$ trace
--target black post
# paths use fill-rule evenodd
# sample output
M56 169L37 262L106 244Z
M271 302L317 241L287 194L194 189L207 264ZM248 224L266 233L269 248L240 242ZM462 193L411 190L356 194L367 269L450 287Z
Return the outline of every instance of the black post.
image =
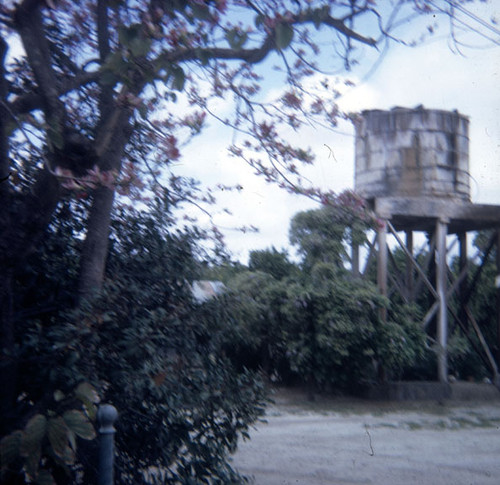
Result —
M115 407L108 404L104 404L99 407L97 414L97 418L99 425L99 452L98 475L98 485L113 485L114 481L114 435L116 431L113 425L118 417L118 413Z

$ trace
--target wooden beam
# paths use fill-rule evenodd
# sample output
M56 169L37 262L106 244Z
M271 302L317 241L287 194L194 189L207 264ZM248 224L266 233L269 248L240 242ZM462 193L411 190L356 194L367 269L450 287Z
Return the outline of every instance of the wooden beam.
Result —
M400 229L405 229L411 227L415 230L426 231L432 229L435 219L448 219L448 229L450 233L471 231L497 227L500 220L500 205L491 205L467 203L439 198L405 197L381 197L374 200L374 211L382 217L390 218L394 225Z
M489 348L477 322L469 309L466 305L465 312L475 331L478 337L479 341L488 360L489 365L492 370L494 380L498 382L498 368L494 358Z
M366 276L372 262L377 251L376 250L376 244L378 237L378 233L375 233L375 234L371 242L369 241L367 242L369 247L369 253L367 258L366 259L364 267L362 271L362 276Z
M457 277L450 288L448 288L447 293L447 300L449 301L450 297L454 294L460 284L467 275L467 270L465 267ZM427 326L435 315L436 312L439 307L439 301L437 300L431 307L428 311L423 320L423 324L424 328Z
M394 227L388 220L387 222L387 226L396 239L407 256L411 257L411 263L419 274L422 280L426 285L436 299L438 298L438 294L435 289L433 284L429 280L423 271L405 246ZM445 251L446 253L446 246Z

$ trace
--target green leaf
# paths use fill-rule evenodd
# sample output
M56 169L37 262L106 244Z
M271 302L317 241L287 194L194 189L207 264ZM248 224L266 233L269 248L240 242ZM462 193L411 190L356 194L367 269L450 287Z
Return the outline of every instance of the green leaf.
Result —
M320 28L323 22L330 14L330 7L327 5L324 6L313 10L312 14L313 22L315 26L316 30Z
M243 47L247 40L248 36L246 32L243 32L239 29L235 27L227 32L225 37L229 44L232 49L239 49Z
M173 78L172 85L173 89L177 90L178 91L182 91L184 87L186 78L185 74L183 70L180 66L175 66L172 68L172 72Z
M87 413L92 421L96 416L97 409L95 405L99 403L100 399L96 391L90 384L86 382L81 382L78 386L74 392L76 398L82 402Z
M86 401L96 404L100 403L100 399L95 389L92 385L87 382L81 382L75 390L75 397L83 402Z
M54 399L56 402L60 402L61 401L65 398L65 394L60 390L56 390L55 392L54 390Z
M207 5L203 4L193 3L191 6L193 12L193 16L198 19L203 20L209 20L211 17L209 9Z
M61 131L58 126L55 126L49 125L47 132L48 139L50 143L54 148L58 149L62 149L64 145L64 139L62 135Z
M265 16L261 14L259 14L255 17L254 22L254 24L256 28L260 28L263 24L264 22Z
M30 419L26 425L23 432L22 437L20 451L23 456L29 456L41 446L41 442L47 430L47 420L45 416L40 414L37 414Z
M130 51L134 57L144 57L149 53L151 45L151 38L141 36L133 40L130 44Z
M137 109L140 115L143 119L146 119L148 115L148 109L147 107L143 102ZM112 317L108 314L110 313L107 313L103 314L103 322L108 322L112 321Z
M118 82L119 78L116 74L111 71L103 71L100 76L100 80L103 86L112 86Z
M211 58L211 54L209 50L205 49L197 49L197 56L203 66L207 66Z
M71 432L62 417L49 419L48 426L48 435L50 444L55 455L61 459L66 464L74 464L74 453L70 445L70 439L69 435Z
M132 42L139 37L142 28L140 24L133 24L129 26L122 26L118 27L119 40L123 45L127 47L131 47Z
M81 411L75 410L70 410L63 413L63 418L65 422L69 429L73 431L76 435L84 439L89 440L94 439L96 435L94 428L88 419Z
M72 450L75 452L76 452L77 448L76 440L76 436L74 432L72 430L68 435L69 442Z
M121 52L114 52L107 57L104 63L101 68L100 81L105 85L112 85L119 81L126 73L128 68L128 64L126 60L122 56Z
M103 70L111 71L117 73L122 71L127 68L127 63L123 57L121 52L117 51L107 56L105 61L102 67Z
M276 27L276 45L280 50L284 50L289 46L292 41L294 35L294 31L292 26L288 24L283 23L279 23Z
M0 442L0 453L1 467L3 468L7 466L20 455L20 448L23 432L18 430L2 438Z

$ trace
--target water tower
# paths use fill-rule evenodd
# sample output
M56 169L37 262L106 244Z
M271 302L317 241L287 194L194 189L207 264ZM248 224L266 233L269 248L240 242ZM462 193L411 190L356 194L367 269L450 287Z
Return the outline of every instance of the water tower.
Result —
M421 324L427 328L432 321L436 324L436 341L438 360L438 378L441 383L448 382L447 347L449 322L460 326L467 336L474 331L481 346L478 351L491 370L494 379L498 381L498 364L500 359L500 282L497 276L497 341L487 342L468 304L474 295L474 285L468 285L467 233L490 228L496 230L488 248L497 247L497 267L500 275L500 206L472 204L470 197L468 118L457 112L419 108L412 109L396 107L388 111L378 110L363 111L355 121L355 190L369 201L370 206L380 220L379 229L368 260L376 254L378 283L381 293L391 298L396 294L405 301L414 301L417 294L427 290L432 301ZM457 240L460 265L458 278L449 283L447 238ZM388 237L394 238L406 255L406 265L403 271L389 271L389 265L395 265L387 245ZM413 242L416 231L423 233L428 244L427 259L419 264L414 254ZM358 261L357 248L353 248L353 262ZM360 273L356 263L352 265L355 273ZM450 304L454 297L455 305Z

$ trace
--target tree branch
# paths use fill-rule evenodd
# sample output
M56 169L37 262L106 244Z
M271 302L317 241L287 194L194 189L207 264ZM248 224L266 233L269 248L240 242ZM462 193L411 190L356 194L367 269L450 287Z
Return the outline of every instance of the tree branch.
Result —
M251 64L256 64L260 62L273 50L277 48L275 42L276 31L273 28L266 36L260 47L249 49L218 48L194 49L184 49L175 51L171 51L159 56L154 64L163 66L165 62L176 63L186 61L195 60L203 54L213 59L228 60L241 60ZM329 16L327 16L320 22L330 27L349 39L355 40L366 45L374 47L377 45L377 40L360 34L348 27L343 20ZM294 16L286 23L291 26L317 22L312 12L308 11ZM365 12L365 10L360 10L358 14Z
M78 73L80 70L77 64L61 50L59 46L52 42L48 41L49 48L51 52L55 59L59 62L60 66L65 68L70 71L74 74Z
M334 17L329 16L322 22L331 27L332 27L347 38L352 39L369 46L375 47L377 43L375 39L368 37L363 36L345 25L344 22Z
M111 52L110 43L109 23L108 12L108 0L98 0L97 7L97 17L96 21L97 27L98 49L99 50L100 66L104 65L106 59ZM101 82L100 87L99 101L100 121L97 131L101 132L105 124L109 120L105 117L112 111L113 103L113 86L109 85L103 85Z
M59 112L62 117L62 104L59 100L59 96L90 83L99 81L101 75L99 71L87 72L81 71L71 78L67 78L57 85L54 74L50 72L49 62L37 62L37 59L48 59L48 44L43 34L35 39L36 56L32 54L32 50L25 47L40 88L40 92L48 94L44 98L38 93L28 93L14 100L10 105L11 110L17 114L26 113L35 109L41 109ZM160 54L157 59L151 62L151 67L154 72L158 72L166 63L176 64L182 62L194 61L201 57L223 60L239 60L252 64L256 64L262 61L272 51L276 49L275 40L275 30L273 29L265 37L260 47L249 49L239 49L218 47L198 49L178 49ZM106 56L110 53L107 11L107 0L98 0L97 16L98 43L101 66ZM377 46L377 40L363 36L345 25L344 20L328 16L321 20L323 24L327 25L346 37L370 46ZM35 0L25 0L17 9L16 18L23 20L28 14L33 15L37 13ZM312 11L298 13L288 21L288 25L299 25L316 22ZM23 43L34 36L34 31L24 32ZM47 92L43 86L50 85L51 89ZM47 45L46 53L42 54L44 44ZM359 10L355 14L362 14L366 10Z
M44 33L44 29L40 9L40 2L33 0L25 0L15 9L14 18L25 50L39 88L38 93L41 97L41 103L47 122L51 129L61 134L63 129L66 116L64 105L59 97L58 80L51 66L52 65L48 41Z
M44 98L37 92L30 92L16 98L16 99L9 104L10 109L17 115L25 114L38 109L43 109L44 103ZM61 82L58 90L60 95L66 94L74 90L89 84L95 82L99 79L100 73L97 71L89 72L81 71L74 76L66 79Z

